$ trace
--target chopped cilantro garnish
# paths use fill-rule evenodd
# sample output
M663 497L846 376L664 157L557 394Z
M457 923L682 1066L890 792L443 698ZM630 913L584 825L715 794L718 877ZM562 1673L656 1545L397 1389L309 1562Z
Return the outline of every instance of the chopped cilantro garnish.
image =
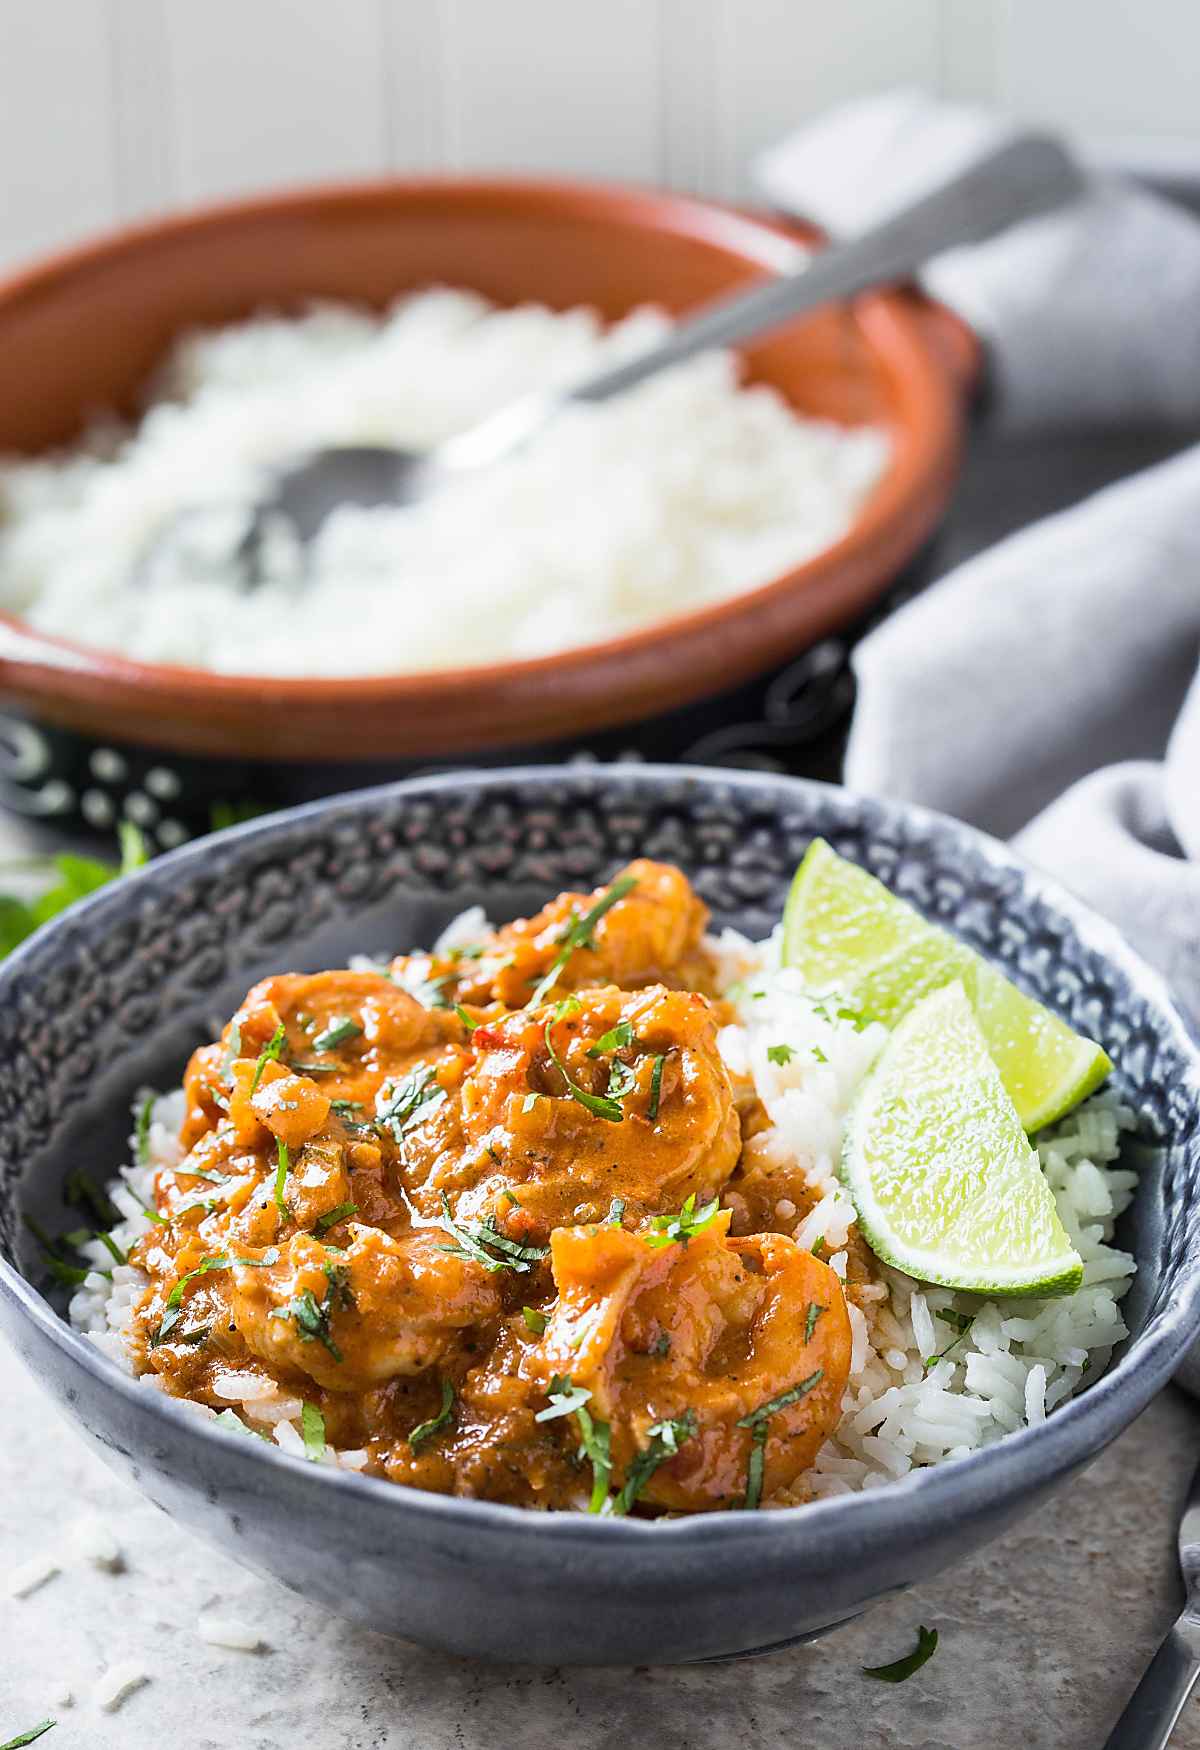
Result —
M782 1067L790 1063L796 1054L794 1048L784 1043L768 1046L766 1055L770 1062Z
M575 1410L581 1437L579 1456L592 1464L593 1484L587 1512L594 1514L602 1512L608 1501L612 1465L611 1458L611 1432L609 1424L593 1417L586 1407L580 1403Z
M747 1485L743 1506L744 1510L755 1510L759 1506L762 1492L769 1417L796 1402L812 1390L823 1376L824 1369L817 1369L813 1374L738 1420L736 1426L751 1430L751 1445L747 1465ZM811 1334L811 1327L815 1324L814 1305L810 1303L808 1313L810 1323L806 1332L806 1342ZM815 1308L816 1317L824 1309Z
M936 1314L939 1319L956 1330L957 1334L942 1351L925 1359L923 1365L927 1371L952 1352L963 1340L975 1322L975 1314L965 1314L949 1309Z
M797 1402L811 1391L824 1376L824 1368L819 1368L803 1380L736 1421L738 1427L753 1429L762 1424L771 1416Z
M535 1092L530 1092L524 1098L522 1104L522 1113L528 1113L536 1108L542 1096Z
M318 1462L324 1458L326 1451L325 1424L323 1414L316 1405L306 1401L302 1404L301 1421L301 1429L306 1457L311 1461Z
M273 1195L275 1204L282 1220L286 1221L291 1213L284 1199L284 1191L290 1168L289 1151L287 1145L281 1140L277 1140L277 1164L274 1180Z
M522 1318L527 1329L534 1335L540 1335L544 1333L548 1321L546 1315L536 1308L527 1305L522 1307Z
M136 1147L135 1151L137 1164L142 1167L149 1165L150 1151L150 1133L156 1099L153 1093L147 1095L139 1109L136 1125Z
M655 1056L652 1071L649 1098L647 1108L647 1120L654 1123L658 1119L661 1099L661 1087L665 1055L660 1054Z
M468 1012L461 1004L454 1003L454 1012L460 1022L469 1034L474 1032L480 1023L473 1019Z
M214 1271L229 1269L234 1263L253 1268L266 1268L278 1262L279 1252L275 1247L267 1248L261 1260L234 1254L218 1254L206 1258L196 1267L179 1278L166 1298L164 1316L157 1331L151 1339L151 1347L157 1347L176 1328L183 1316L182 1302L185 1290L194 1279Z
M634 1035L632 1024L627 1021L621 1021L599 1038L594 1045L588 1048L587 1055L594 1058L632 1046Z
M335 1075L340 1073L339 1065L307 1061L290 1060L288 1067L295 1074L310 1077L325 1075Z
M448 972L424 980L392 972L387 975L426 1009L446 1009L451 1006L444 993L444 988L453 979L453 974Z
M231 1409L225 1409L217 1414L214 1419L215 1425L232 1432L263 1440L269 1445L273 1444L270 1437L258 1430L252 1428Z
M125 1264L128 1260L128 1254L120 1248L109 1232L100 1231L93 1236L102 1244L116 1264Z
M414 1452L424 1443L431 1438L447 1425L451 1417L454 1401L454 1389L449 1379L443 1379L441 1387L441 1407L435 1416L417 1425L408 1436L408 1442Z
M816 1062L823 1064L828 1064L828 1058L826 1054L820 1046L813 1044L811 1047L811 1053Z
M811 1249L811 1254L818 1259L822 1257L826 1249L826 1241L824 1236L819 1236L813 1243Z
M807 1309L804 1338L805 1345L811 1341L817 1321L826 1309L823 1305L814 1302L810 1302Z
M582 1405L587 1403L592 1395L589 1389L574 1385L570 1377L554 1374L551 1379L547 1394L549 1398L549 1406L538 1412L534 1418L537 1423L544 1423L573 1413Z
M326 1053L332 1051L348 1040L362 1034L363 1028L360 1022L348 1016L334 1017L322 1032L313 1038L313 1047L317 1052Z
M377 1122L389 1130L399 1144L406 1130L414 1123L422 1107L444 1097L444 1092L437 1080L434 1068L429 1065L421 1065L397 1083L385 1082L380 1090L376 1103Z
M651 1346L649 1353L654 1356L660 1358L666 1357L670 1353L671 1345L671 1339L669 1333L664 1330L660 1333Z
M64 1191L64 1200L71 1206L85 1210L91 1214L98 1226L106 1229L116 1224L121 1218L120 1213L106 1193L100 1189L90 1175L82 1169L77 1169L68 1176Z
M241 1056L241 1034L240 1025L235 1021L229 1025L226 1049L221 1064L220 1079L227 1086L232 1083L232 1072L233 1064Z
M36 1725L12 1738L0 1747L0 1750L22 1750L22 1747L30 1745L51 1729L56 1726L57 1722L54 1718L47 1717Z
M761 1499L765 1470L765 1450L768 1432L768 1423L764 1420L753 1428L751 1436L751 1446L747 1464L747 1480L745 1496L742 1505L744 1510L752 1511L758 1509Z
M333 1298L333 1282L324 1302L318 1302L310 1289L306 1289L297 1294L285 1305L272 1311L269 1316L276 1319L292 1319L302 1339L319 1341L336 1362L342 1362L343 1356L332 1337L330 1329L331 1302Z
M358 1208L357 1204L351 1201L347 1201L340 1204L316 1220L314 1224L314 1233L323 1234L343 1220L356 1213Z
M480 1223L470 1226L459 1222L453 1217L447 1196L443 1191L441 1195L442 1217L433 1224L442 1227L455 1243L439 1248L447 1253L475 1261L493 1274L507 1269L519 1273L528 1273L533 1265L548 1255L548 1247L526 1246L512 1240L498 1229L494 1216L490 1214Z
M917 1646L912 1653L890 1664L871 1668L862 1668L863 1674L871 1678L890 1683L900 1683L910 1677L930 1659L938 1646L938 1630L919 1626Z
M168 1225L166 1220L157 1210L140 1199L126 1186L129 1193L149 1220L156 1225L164 1226Z
M571 1415L577 1418L581 1439L578 1456L592 1463L593 1485L588 1510L592 1514L600 1513L607 1503L611 1473L611 1431L608 1423L595 1419L586 1407L592 1395L589 1389L576 1386L570 1377L555 1375L551 1378L548 1390L549 1405L535 1416L535 1422L544 1423Z
M661 1215L653 1217L650 1224L651 1230L646 1236L647 1242L653 1247L662 1247L677 1242L684 1245L711 1224L719 1211L719 1200L714 1198L700 1210L696 1210L696 1194L692 1192L676 1215Z
M610 1066L610 1074L606 1094L609 1099L620 1101L636 1086L636 1074L632 1067L615 1058Z
M249 1090L249 1097L253 1097L258 1087L267 1062L278 1060L286 1039L286 1031L282 1021L277 1027L270 1040L260 1053L256 1062Z
M626 875L613 882L597 902L584 914L571 920L560 936L560 946L547 971L537 985L527 1003L528 1008L537 1008L557 981L563 968L577 948L591 947L594 928L610 909L637 886L637 878Z
M653 1474L662 1464L676 1455L682 1445L696 1434L698 1427L695 1411L688 1409L678 1418L656 1422L648 1429L649 1445L638 1454L629 1467L625 1483L613 1504L613 1512L618 1515L628 1514Z
M562 1004L546 1021L543 1036L550 1059L563 1078L568 1095L592 1114L609 1122L623 1122L624 1112L619 1099L608 1095L595 1095L580 1087L574 1082L555 1049L552 1036L552 1028L562 1011Z
M25 1224L37 1241L43 1253L47 1270L53 1280L63 1287L75 1287L83 1283L89 1274L93 1273L92 1268L79 1267L69 1264L62 1258L60 1248L33 1217L26 1215L24 1219Z

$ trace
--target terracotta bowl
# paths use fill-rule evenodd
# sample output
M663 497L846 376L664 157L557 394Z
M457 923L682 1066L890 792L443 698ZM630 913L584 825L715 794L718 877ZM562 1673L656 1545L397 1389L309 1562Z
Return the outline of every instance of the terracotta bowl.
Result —
M725 689L770 666L863 611L935 527L959 459L964 378L973 344L949 317L906 292L868 296L790 325L745 352L749 378L775 385L797 409L846 423L883 422L894 440L892 463L850 532L826 551L762 588L607 642L544 657L464 670L324 681L227 677L177 666L151 665L37 633L0 616L0 695L26 717L55 729L196 755L319 763L450 755L574 734L642 717ZM438 283L474 288L502 303L590 304L611 320L647 300L680 312L788 264L796 230L708 203L615 187L545 181L387 181L307 191L224 205L122 232L43 262L0 285L0 352L6 385L0 408L0 451L34 452L70 441L90 411L112 407L133 413L139 390L175 336L194 325L227 323L265 307L291 309L316 296L382 306L403 291Z

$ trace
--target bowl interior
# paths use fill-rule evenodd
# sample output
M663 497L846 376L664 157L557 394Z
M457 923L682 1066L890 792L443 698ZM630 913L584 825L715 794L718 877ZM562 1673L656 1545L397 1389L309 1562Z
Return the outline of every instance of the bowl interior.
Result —
M237 204L127 234L39 267L0 290L0 327L9 389L0 410L0 451L32 452L69 440L97 408L135 413L146 382L174 338L194 326L228 323L264 309L297 310L312 299L335 299L381 309L403 292L440 284L471 288L504 305L536 300L555 308L589 305L610 321L649 301L677 313L793 262L793 246L780 228L676 197L566 185L401 182ZM851 310L836 307L792 324L745 352L751 378L773 383L799 410L848 423L902 422L902 386L885 350L871 344Z
M565 886L589 889L634 854L676 861L690 874L718 922L761 936L777 921L792 872L814 834L821 833L929 915L949 925L1108 1050L1116 1066L1113 1082L1140 1117L1129 1159L1144 1175L1117 1240L1136 1254L1140 1270L1125 1307L1135 1350L1197 1276L1197 1235L1189 1217L1200 1175L1200 1094L1195 1053L1153 978L1105 927L1039 886L997 844L937 816L801 781L658 769L532 770L519 773L419 780L278 816L175 853L46 930L0 970L0 1250L34 1282L43 1274L23 1217L32 1216L54 1232L75 1224L60 1199L66 1177L82 1165L101 1180L127 1155L131 1104L138 1087L177 1085L189 1053L238 1002L251 982L271 971L335 966L357 951L396 951L428 942L457 910L481 902L496 920L527 911Z

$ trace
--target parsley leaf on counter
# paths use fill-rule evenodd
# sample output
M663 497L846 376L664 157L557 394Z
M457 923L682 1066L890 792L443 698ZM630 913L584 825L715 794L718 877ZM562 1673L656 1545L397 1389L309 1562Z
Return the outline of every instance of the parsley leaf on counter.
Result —
M905 1681L924 1665L932 1656L938 1645L938 1630L919 1626L917 1646L912 1653L890 1664L871 1668L862 1667L863 1674L874 1679L891 1683L899 1683Z
M48 1717L30 1729L8 1740L4 1745L0 1745L0 1750L20 1750L36 1741L57 1724L57 1720Z

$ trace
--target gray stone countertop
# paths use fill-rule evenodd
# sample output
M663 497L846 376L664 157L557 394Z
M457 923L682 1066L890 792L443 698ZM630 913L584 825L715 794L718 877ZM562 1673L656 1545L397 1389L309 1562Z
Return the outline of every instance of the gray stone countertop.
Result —
M60 1723L38 1743L50 1750L377 1750L563 1750L744 1750L1010 1750L1097 1750L1180 1602L1174 1552L1176 1514L1200 1445L1200 1409L1173 1390L1159 1398L1110 1450L1046 1506L976 1558L812 1646L753 1661L708 1667L597 1670L491 1666L444 1656L365 1632L242 1570L179 1528L106 1470L1 1345L0 1394L6 1438L0 1451L0 1546L4 1568L58 1548L81 1516L99 1513L117 1534L126 1568L114 1576L76 1558L24 1600L0 1599L0 1744L52 1713ZM215 1603L260 1631L268 1650L244 1654L210 1647L195 1632L198 1611ZM922 1622L940 1631L935 1658L901 1687L870 1681L859 1670L909 1652ZM90 1693L105 1666L130 1659L144 1663L151 1680L109 1715L97 1711ZM1200 1750L1199 1699L1176 1728L1173 1750ZM74 1692L73 1706L55 1704L64 1687Z

